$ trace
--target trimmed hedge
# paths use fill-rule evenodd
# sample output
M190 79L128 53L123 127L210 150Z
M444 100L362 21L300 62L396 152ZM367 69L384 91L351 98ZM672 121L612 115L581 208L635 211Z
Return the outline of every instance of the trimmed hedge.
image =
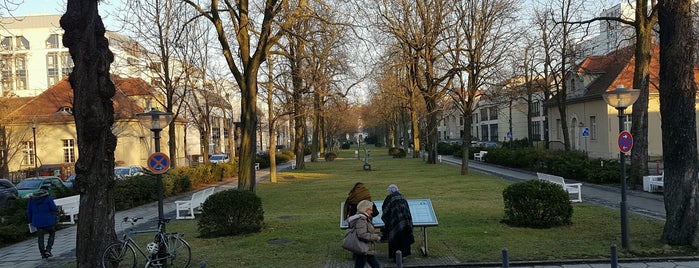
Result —
M516 183L509 186L503 191L503 197L505 205L505 217L502 222L513 226L539 228L548 228L570 224L573 212L573 208L569 200L568 193L558 185L550 182L539 180L530 180L524 182Z
M198 222L198 229L201 237L214 237L245 234L258 232L262 229L264 217L264 213L261 200L255 193L247 191L231 190L226 190L212 195L206 200L202 206L202 214Z

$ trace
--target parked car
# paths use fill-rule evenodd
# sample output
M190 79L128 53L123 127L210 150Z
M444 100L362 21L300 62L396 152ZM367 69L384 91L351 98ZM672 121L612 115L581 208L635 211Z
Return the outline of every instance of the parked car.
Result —
M215 155L211 155L209 159L210 163L215 163L213 164L221 163L225 163L230 161L229 156L226 154L213 154Z
M42 177L34 177L25 179L21 181L16 186L19 198L24 198L31 194L38 192L41 186L45 185L49 186L49 193L55 198L66 193L70 191L70 189L68 189L60 178L53 176L46 176Z
M133 176L141 175L143 174L142 169L140 166L123 166L121 167L115 167L114 170L116 178L119 179L125 178Z
M73 173L69 176L68 176L64 182L64 185L67 187L72 189L74 180L75 180L76 175L77 174Z
M18 191L14 184L10 181L6 179L0 179L0 208L5 207L11 200L15 200L19 198L18 195Z

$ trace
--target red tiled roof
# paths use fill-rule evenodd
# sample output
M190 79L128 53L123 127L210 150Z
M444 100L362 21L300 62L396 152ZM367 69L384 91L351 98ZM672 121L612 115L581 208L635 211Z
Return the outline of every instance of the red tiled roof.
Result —
M34 120L39 121L63 122L74 120L72 115L56 113L63 108L73 108L73 91L67 77L62 80L39 95L31 99L22 106L12 112L8 117L13 117L18 119L30 117ZM139 78L121 78L114 76L112 78L117 89L112 99L115 112L115 118L131 118L137 113L142 113L144 110L128 97L130 96L144 95L153 92L153 88L147 85L144 81Z

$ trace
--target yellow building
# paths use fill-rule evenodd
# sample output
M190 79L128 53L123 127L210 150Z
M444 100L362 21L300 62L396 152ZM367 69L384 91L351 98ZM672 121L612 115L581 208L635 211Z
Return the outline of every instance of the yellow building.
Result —
M72 114L73 91L66 77L39 95L33 98L21 98L27 101L10 113L1 118L5 129L7 149L7 163L10 172L38 168L41 174L53 174L57 172L64 177L75 171L73 167L79 156L74 118ZM154 152L154 139L151 131L140 124L135 114L144 113L144 108L151 106L152 96L156 94L156 90L139 78L120 78L113 75L112 79L117 89L113 101L115 122L111 130L118 139L115 151L115 166L130 165L146 166L146 161L149 155ZM181 159L171 159L177 163L183 162L184 156L184 131L184 122L176 119L177 154ZM169 137L165 128L161 133L161 150L167 153ZM17 98L3 100L8 102Z

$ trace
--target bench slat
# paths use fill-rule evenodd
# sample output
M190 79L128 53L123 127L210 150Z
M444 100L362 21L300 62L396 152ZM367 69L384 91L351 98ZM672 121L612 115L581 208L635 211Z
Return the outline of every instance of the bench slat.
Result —
M566 183L563 177L542 173L537 173L537 179L548 181L560 185L564 190L570 194L573 194L577 196L577 198L571 199L571 202L582 202L581 193L581 189L582 183Z

